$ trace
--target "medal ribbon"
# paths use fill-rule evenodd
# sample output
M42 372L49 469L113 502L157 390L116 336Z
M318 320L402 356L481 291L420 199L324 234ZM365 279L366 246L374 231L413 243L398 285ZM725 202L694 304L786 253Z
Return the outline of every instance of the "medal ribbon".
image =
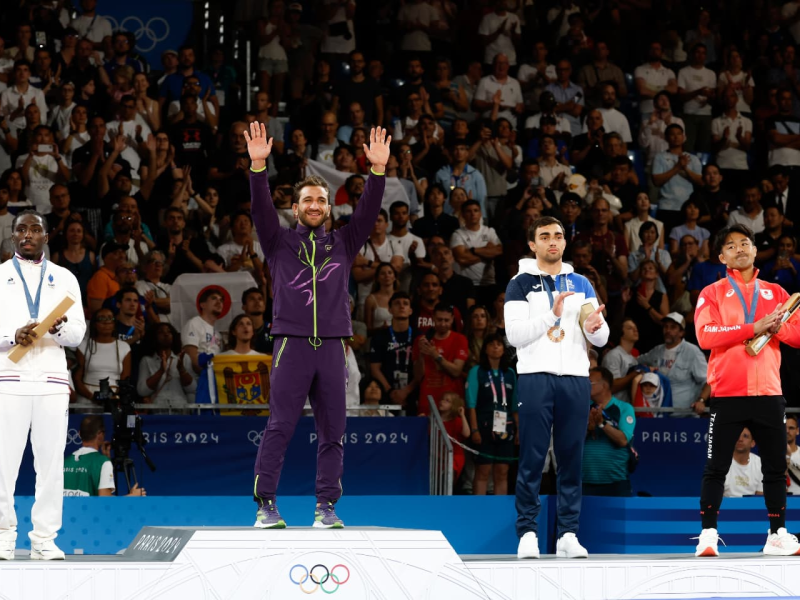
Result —
M727 278L738 298L743 308L746 324L754 323L758 303L760 286L758 278L756 280L753 295L750 305L750 309L749 313L748 310L743 293L731 275L727 273Z
M45 274L46 266L46 259L42 259L40 279L35 299L32 299L30 292L25 279L22 273L19 262L15 253L12 262L21 280L27 301L30 318L34 320L38 319L41 296L41 292Z
M554 296L548 285L544 284L542 276L540 274L540 280L544 289L547 293L550 306L551 311L554 304ZM559 294L563 293L566 290L564 290L566 275L561 278L561 285L559 288L558 284L559 276L557 275L554 281L554 287L558 288ZM559 327L560 325L561 317L559 317L556 322L554 326Z

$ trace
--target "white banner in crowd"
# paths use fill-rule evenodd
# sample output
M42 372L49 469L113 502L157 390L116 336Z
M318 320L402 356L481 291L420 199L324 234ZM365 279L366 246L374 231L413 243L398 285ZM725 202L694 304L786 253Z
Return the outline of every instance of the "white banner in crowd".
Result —
M221 332L227 332L231 321L234 316L242 312L241 296L246 289L257 286L256 282L251 274L245 271L230 273L198 274L183 274L177 277L172 286L170 294L171 320L176 329L180 332L187 321L199 314L199 307L198 298L203 291L209 288L217 289L223 295L223 314L216 324L216 329Z
M331 190L331 197L334 198L338 189L343 186L347 178L353 174L338 171L332 167L324 163L315 160L307 159L306 175L317 175L323 178L328 184ZM395 177L390 177L386 179L386 187L382 203L382 207L388 212L391 204L397 201L401 201L410 206L410 202L408 196L399 179Z

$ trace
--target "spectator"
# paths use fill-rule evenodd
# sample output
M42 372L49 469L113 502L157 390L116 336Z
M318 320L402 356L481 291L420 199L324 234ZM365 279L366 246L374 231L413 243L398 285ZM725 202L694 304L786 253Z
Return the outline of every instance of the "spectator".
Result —
M378 331L371 337L369 360L370 375L379 384L391 403L404 406L407 413L414 414L416 404L414 394L418 382L414 378L414 369L412 360L413 330L409 322L412 313L410 296L406 293L401 291L393 294L389 301L389 309L392 319L389 326Z
M800 262L795 257L797 248L795 238L790 235L784 234L778 239L777 250L777 256L765 263L759 275L761 279L777 283L782 287L790 294L800 292Z
M113 235L112 239L101 246L100 251L102 259L100 262L101 266L105 261L103 249L106 244L111 244L125 249L125 260L132 263L134 265L138 265L149 251L149 247L140 237L138 240L133 238L133 224L134 216L123 211L117 210L114 214L112 221L112 229Z
M443 291L441 282L435 273L424 273L418 284L413 304L413 311L411 325L414 330L415 334L426 334L435 327L434 308L441 303L440 301ZM457 330L462 328L463 324L459 308L453 308L454 315L452 329Z
M487 308L481 305L473 305L468 311L464 330L464 334L467 338L469 355L465 364L465 370L468 371L480 362L481 351L485 340L493 331L491 325L491 317Z
M115 323L116 329L115 334L120 341L124 341L132 348L142 340L145 334L145 316L142 310L139 293L134 287L124 286L115 296L117 314ZM123 268L127 271L133 267L125 266Z
M114 76L115 71L121 67L129 67L133 69L135 73L140 73L144 72L144 66L140 61L132 57L130 41L127 32L119 30L113 34L112 41L113 55L109 60L105 61L104 67L110 78Z
M610 51L608 45L605 41L599 40L594 44L594 56L592 62L584 66L579 70L576 78L577 82L585 91L587 98L587 107L596 108L604 106L612 110L616 105L617 90L619 97L626 97L628 92L626 87L624 74L620 68L609 60ZM605 97L608 86L614 91L614 104L607 106L608 102ZM623 132L615 129L609 129L609 131L617 131L624 136ZM630 143L631 139L625 139L626 143Z
M151 305L159 321L169 323L170 319L169 315L171 310L170 299L171 285L161 281L164 271L166 260L164 253L159 250L154 250L146 254L139 265L139 270L142 276L135 284L136 289L141 297L146 297L151 294Z
M754 100L754 83L753 78L749 71L743 69L743 59L741 54L734 45L726 49L724 59L724 64L718 78L718 95L720 95L724 89L731 87L736 92L737 98L736 110L740 113L752 114L751 106Z
M734 189L738 192L741 188L731 188L724 179L718 166L714 162L709 162L703 167L702 176L703 187L696 191L691 197L701 209L701 215L698 223L716 230L724 226L732 209L736 204L736 199L730 190Z
M285 47L289 45L288 34L288 24L286 23L284 11L285 5L283 0L269 0L269 18L258 20L258 39L260 46L258 54L259 64L259 89L268 93L274 100L270 116L277 117L279 104L283 98L283 90L288 70L288 58Z
M398 282L394 269L390 263L381 263L377 268L371 294L365 299L364 314L368 334L373 335L379 331L390 326L393 319L389 306L391 297L397 292Z
M738 189L746 178L749 168L747 155L752 139L752 121L739 113L737 109L738 98L734 89L730 87L722 91L721 96L724 109L724 113L712 121L711 126L712 141L714 148L716 162L724 178L730 182L732 188Z
M394 101L395 107L407 106L409 98L412 94L418 95L423 111L437 119L444 117L444 107L436 84L429 80L424 78L425 70L421 60L417 57L412 57L407 61L406 81L398 90ZM396 136L396 140L401 139Z
M627 279L628 271L628 250L623 236L611 230L612 217L610 205L606 199L601 197L594 201L591 206L591 215L592 225L590 229L578 235L576 239L584 240L591 243L594 257L592 265L600 274L606 278L608 291L610 296L617 296L620 292L623 282Z
M181 349L180 335L172 325L164 322L148 326L142 345L142 357L139 364L137 388L138 394L147 402L171 409L181 409L189 403L192 392L196 389L196 379L191 372L191 360Z
M163 106L181 98L184 89L183 82L186 77L196 76L200 84L199 97L210 96L209 100L213 104L215 114L220 115L218 98L216 96L215 88L209 77L195 68L195 52L191 46L185 45L179 48L178 58L179 66L178 71L168 76L160 85L158 102L163 112Z
M790 172L788 168L779 165L770 168L767 174L774 190L766 195L764 205L768 206L773 204L781 206L785 221L786 227L795 227L795 223L800 224L800 201L797 197L800 187L796 186L790 189Z
M689 235L695 239L699 248L698 261L706 260L710 254L709 242L710 236L710 231L697 224L699 220L701 212L701 208L696 201L690 198L681 207L682 224L673 228L670 233L669 252L673 257L678 254L680 241L684 236ZM761 228L763 231L763 222Z
M476 112L480 112L484 118L490 118L494 120L499 117L507 119L515 130L517 124L517 116L522 114L524 110L523 98L519 82L508 74L510 62L506 54L500 53L494 56L492 64L492 74L481 79L475 92L472 102L472 107Z
M72 19L69 26L75 29L78 33L80 38L90 40L93 44L94 49L99 51L103 49L105 43L110 40L112 33L112 27L110 21L96 12L97 0L80 0L81 14Z
M439 12L425 0L410 0L412 1L401 6L396 18L398 26L404 33L400 43L400 50L405 52L426 53L430 53L432 49L431 41L429 34L437 29L439 25Z
M763 496L762 466L760 456L751 452L756 444L749 429L745 427L742 431L736 443L730 468L726 476L724 486L724 497Z
M164 213L165 230L157 241L157 247L167 249L167 273L163 280L171 285L178 275L184 273L201 273L210 254L207 245L203 239L186 230L186 220L182 209L170 206Z
M660 42L654 41L649 44L648 55L648 61L636 68L634 75L637 91L641 100L640 109L643 120L647 121L655 110L654 101L660 92L665 91L673 95L678 93L678 83L674 72L662 64L662 58L663 50Z
M41 90L33 86L29 82L31 71L30 63L24 59L15 61L13 70L14 76L14 85L4 90L0 96L0 112L8 117L8 125L18 130L24 129L26 125L25 112L26 107L33 103L38 107L42 123L47 121L48 109L44 94Z
M503 249L502 244L494 229L483 225L480 203L473 199L465 201L461 211L465 224L453 234L450 244L458 267L458 272L469 279L475 287L476 296L479 303L488 304L494 298L496 282L495 274L494 259L502 255Z
M539 159L539 166L540 178L543 185L557 192L561 192L564 189L566 180L571 174L570 168L562 163L558 159L558 152L555 138L549 135L542 135L540 141L541 155Z
M392 257L398 256L402 258L402 267L397 271L401 289L408 292L411 276L411 267L419 260L425 258L426 251L424 242L419 237L408 231L409 213L408 205L401 201L395 201L390 207L389 213L392 224L392 228L387 238L390 246Z
M599 84L600 97L600 101L598 109L603 117L604 132L615 132L622 136L623 141L627 144L632 144L632 137L629 123L627 118L623 113L616 109L617 101L617 84L608 82Z
M320 21L326 33L321 46L321 51L324 57L330 60L336 59L344 61L347 57L356 47L355 29L353 20L356 9L356 0L323 0L320 7Z
M186 121L191 111L197 121L207 124L212 131L216 132L219 116L215 111L214 105L210 102L208 92L203 97L199 95L201 82L195 74L184 78L180 99L170 102L167 113L169 123L174 124ZM276 151L281 151L283 142L283 128L275 129L271 126L268 111L270 106L268 93L259 91L256 95L256 106L260 113L263 109L264 114L262 120L268 127L269 134L278 133L274 136L279 146L276 145ZM194 110L184 107L184 98L193 98L195 102ZM185 161L179 161L180 165L185 165ZM187 136L188 139L196 136ZM258 117L263 116L258 113Z
M640 230L642 225L647 222L651 222L655 224L656 228L656 235L658 248L663 249L665 244L664 239L664 224L660 221L650 216L650 208L651 206L649 196L646 192L639 192L636 197L635 206L635 214L632 219L626 222L624 228L626 243L631 254L637 251L642 243L640 235Z
M469 370L466 387L466 405L470 431L470 441L477 446L478 454L475 458L476 467L472 490L473 495L486 495L490 475L492 476L494 495L506 495L508 491L508 476L509 464L513 460L518 423L517 406L517 387L516 374L511 367L503 337L497 333L486 336L481 349L478 362ZM506 423L498 422L498 413L502 413L501 419Z
M621 325L621 335L618 345L604 355L601 366L613 375L613 383L610 390L613 395L621 402L632 404L632 400L630 392L631 384L639 371L631 369L639 365L634 348L639 339L639 330L633 318L623 318Z
M182 328L181 338L182 350L190 359L192 368L195 374L200 375L199 381L203 380L205 370L213 356L220 353L223 343L215 325L222 314L223 302L222 294L214 288L210 288L201 293L198 299L200 314L188 320Z
M454 315L453 309L450 305L437 304L434 310L434 326L430 333L419 336L415 339L412 357L414 361L414 378L419 387L419 398L418 413L427 416L430 412L429 397L438 404L445 393L452 392L463 396L463 386L462 371L468 355L468 346L466 337L452 330Z
M683 128L679 125L673 123L666 128L665 135L669 148L655 156L652 169L652 181L659 188L658 211L658 217L664 224L666 230L670 230L679 223L680 215L680 208L693 192L693 185L702 185L702 167L697 157L684 151L685 138Z
M91 316L100 308L105 300L114 296L119 291L120 286L115 277L117 268L126 260L127 247L109 241L103 246L100 253L103 263L89 280L86 291L88 312Z
M760 265L776 256L778 252L778 243L781 237L785 234L791 234L792 230L786 226L786 222L781 204L775 204L764 207L764 221L765 227L764 231L756 235L756 243L757 251L756 262Z
M21 171L26 187L25 194L40 213L48 213L52 210L49 199L50 189L54 183L67 183L71 178L72 173L65 163L53 138L52 131L44 125L39 125L35 130L35 142L31 146L28 153L22 155L17 158L16 165Z
M242 313L235 316L231 321L227 337L226 350L218 354L221 356L231 356L254 355L261 354L253 347L255 329L252 320L246 314Z
M79 430L81 441L81 447L64 460L64 497L112 496L116 490L114 466L110 458L111 442L105 440L105 427L103 417L99 415L90 415L82 419ZM130 489L127 496L146 496L146 489L140 488L137 481Z
M265 301L265 296L261 289L253 287L246 290L242 293L242 307L243 313L249 317L253 326L253 349L260 354L273 355L273 344L271 337L272 300L269 297L269 302Z
M628 468L630 450L628 446L633 438L636 421L632 405L620 401L612 395L613 375L607 369L595 367L590 372L592 406L590 410L587 434L583 451L583 494L589 496L608 496L627 497L632 495L631 485Z
M460 314L465 315L475 303L475 288L473 283L469 278L454 272L454 259L451 249L446 245L437 245L431 253L433 264L442 286L442 293L440 299L442 303L452 305L457 308Z
M338 124L335 113L331 112L325 112L322 117L320 124L321 134L318 142L313 146L312 155L313 159L334 167L334 155L335 151L340 144L337 138Z
M603 276L592 266L593 256L593 249L591 243L584 239L577 239L572 244L572 253L571 251L572 264L575 272L586 277L590 282L594 289L599 302L606 305L608 301L607 283L607 279Z
M31 44L32 38L32 27L30 23L26 21L22 21L17 24L16 28L15 39L16 45L5 50L4 56L14 61L25 60L31 63L34 59L35 46Z
M780 165L792 167L800 167L800 119L793 112L793 92L789 90L778 90L778 114L766 120L765 127L769 143L769 149L768 160L769 166Z
M557 64L557 81L548 85L545 90L552 93L556 101L555 112L564 116L570 124L570 131L573 136L580 134L582 129L580 120L585 102L583 90L580 86L570 80L572 69L570 62L562 59Z
M448 436L462 444L466 441L470 433L470 428L465 412L464 401L461 395L456 392L444 392L437 402L439 412L441 416L445 430ZM459 444L454 444L453 459L453 481L458 483L465 464L465 456L463 448Z
M98 408L102 410L101 398L94 395L101 390L101 381L107 379L112 391L117 391L119 382L129 378L131 371L131 350L129 345L119 340L115 333L115 317L110 309L102 308L94 313L89 326L89 334L76 351L77 367L73 377L77 399L73 406L84 411L95 412Z
M796 495L800 490L800 453L798 453L797 437L798 433L798 419L796 415L786 415L787 451L787 468L788 482L787 491Z
M458 219L444 212L446 193L441 183L437 182L427 187L425 194L425 215L413 222L412 232L426 242L433 236L440 236L448 243L452 235L459 227Z
M377 379L369 376L360 380L359 385L361 391L360 396L360 405L379 405L388 403L386 395ZM366 417L393 417L394 415L388 410L376 408L356 411L349 411L347 416Z
M644 261L651 261L656 265L658 277L656 284L658 291L666 293L666 288L662 279L667 273L672 261L671 254L659 246L658 230L656 224L651 221L647 221L640 226L638 237L639 246L636 251L629 254L628 266L631 280L635 282L640 279L640 268Z
M516 66L517 62L515 45L519 43L522 34L520 21L517 15L509 11L506 0L494 0L494 10L485 14L480 23L478 30L481 43L484 47L483 62L487 66L493 64L498 54L504 54L508 59L510 66Z
M451 162L449 166L443 167L436 172L435 179L445 191L450 190L451 192L456 188L462 188L467 192L467 196L479 202L482 214L484 212L487 194L485 179L479 171L467 163L469 156L469 144L464 138L457 138L451 144ZM453 207L446 203L445 212L450 215L454 214Z
M233 216L231 230L233 237L232 241L217 247L217 254L223 258L227 271L234 272L244 270L251 272L258 281L264 269L264 254L259 242L253 239L253 221L249 213L245 211L240 211Z
M678 313L667 314L663 321L663 331L664 343L639 356L639 364L657 368L660 374L664 375L670 380L674 407L702 412L710 394L710 388L706 381L707 371L707 361L701 350L695 345L684 340L685 319ZM688 416L688 414L674 413L675 417Z
M601 112L597 109L588 110L585 123L586 132L578 135L574 138L572 146L571 160L580 173L590 178L596 178L603 175L606 159L603 149L603 142L605 133L604 118Z
M742 189L742 205L737 209L731 212L727 224L728 226L739 223L744 224L750 228L756 234L763 232L765 228L763 209L761 205L761 190L759 185L753 181L744 185Z
M696 43L691 50L691 60L689 65L680 70L678 74L678 92L683 103L684 120L686 124L686 146L689 152L709 152L711 148L711 106L716 96L717 81L716 74L706 67L707 47L702 43Z
M656 155L669 149L669 144L666 138L666 130L670 125L675 124L685 129L684 121L672 114L669 92L661 91L652 99L653 111L649 114L648 118L641 123L638 140L640 147L644 150L648 168L652 167L653 161Z

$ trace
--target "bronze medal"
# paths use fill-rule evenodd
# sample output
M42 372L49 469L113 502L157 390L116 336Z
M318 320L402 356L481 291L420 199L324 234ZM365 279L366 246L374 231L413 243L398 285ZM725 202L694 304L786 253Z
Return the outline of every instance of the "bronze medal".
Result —
M558 325L556 325L547 330L547 336L551 342L558 343L562 342L565 336L565 330Z

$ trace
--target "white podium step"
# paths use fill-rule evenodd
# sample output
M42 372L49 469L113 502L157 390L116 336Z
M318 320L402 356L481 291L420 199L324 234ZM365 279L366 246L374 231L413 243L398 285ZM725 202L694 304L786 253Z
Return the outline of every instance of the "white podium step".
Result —
M112 557L68 556L66 561L42 561L20 560L0 562L0 597L4 600L111 598L144 600L197 598L242 600L253 599L282 600L335 593L338 600L388 600L412 598L482 600L488 597L440 531L379 528L347 528L339 530L292 528L281 530L260 530L252 528L175 528L145 527L122 555Z
M680 598L768 598L800 596L800 557L766 557L760 554L726 554L712 559L681 555L593 555L588 559L557 559L551 556L521 562L513 556L458 556L440 531L375 528L258 530L253 528L187 528L144 527L120 556L68 556L66 561L33 561L21 555L15 561L0 561L0 600L83 600L93 598L129 600L191 599L236 600L299 600L317 592L320 599L335 592L337 600L535 600L675 599Z
M550 600L671 599L686 598L768 598L800 596L800 557L773 557L760 554L726 554L722 554L715 558L696 558L692 555L659 554L637 555L590 555L589 559L557 559L552 556L545 556L537 560L518 561L515 556L461 556L464 563L480 582L489 600L545 599Z

